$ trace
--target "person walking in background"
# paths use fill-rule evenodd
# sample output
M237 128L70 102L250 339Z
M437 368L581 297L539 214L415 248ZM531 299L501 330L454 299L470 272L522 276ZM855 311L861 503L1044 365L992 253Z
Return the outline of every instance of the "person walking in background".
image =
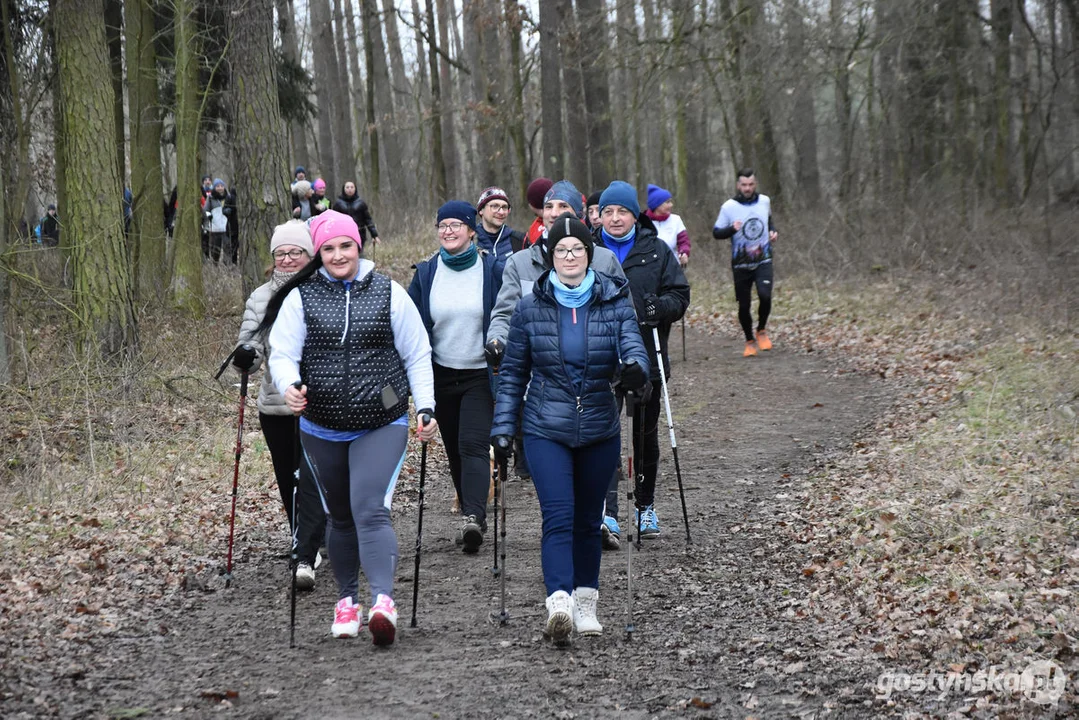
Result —
M303 180L299 180L293 185L292 208L292 214L294 218L306 221L321 214L322 212L317 203L313 198L313 188L310 182Z
M503 189L496 187L488 187L482 191L476 207L479 219L476 229L476 243L480 249L490 254L495 260L496 273L500 278L506 262L511 255L522 248L524 241L524 235L513 230L507 222L511 207L508 197Z
M41 240L44 245L50 247L58 247L60 239L60 225L55 204L49 204L46 213L41 222Z
M305 465L315 479L329 516L328 552L339 592L331 632L334 637L357 637L361 627L357 580L361 567L370 587L369 629L375 645L392 644L396 635L397 612L392 593L399 549L389 509L397 479L405 459L408 429L408 399L410 392L416 405L420 440L430 441L438 430L436 420L424 425L422 418L435 412L429 341L417 309L401 286L374 270L373 262L361 258L359 229L349 216L330 210L310 223L315 259L281 287L270 302L258 331L270 328L270 369L277 389L293 412L301 413L300 428Z
M646 214L653 224L659 237L676 255L682 268L688 266L691 244L687 229L679 215L673 213L673 200L670 192L653 184L647 184L647 202L648 208Z
M511 453L523 402L521 429L542 514L541 560L547 596L545 634L556 642L565 641L574 628L581 635L599 635L603 629L596 616L601 555L600 522L607 485L620 457L620 416L611 383L619 382L627 391L644 392L648 384L649 356L643 343L625 281L592 270L593 238L583 222L567 213L555 220L544 241L551 268L537 280L535 292L523 298L513 316L505 358L501 366L494 423L490 432L497 457L506 458Z
M585 218L586 224L594 234L599 231L601 226L599 218L599 200L601 196L601 191L596 191L587 198L585 205L586 216Z
M226 184L221 178L214 179L211 194L207 197L203 206L204 220L204 227L209 237L209 258L216 262L228 261L231 249L228 232L228 225L234 214L234 209L228 201L228 196Z
M332 209L350 216L358 226L363 247L367 247L369 235L372 243L376 245L380 243L378 232L366 203L357 193L357 188L355 182L349 181L344 183L341 193L334 202Z
M316 178L312 185L312 195L311 200L316 206L319 213L324 212L330 208L330 202L326 195L326 182L321 178Z
M469 203L455 199L446 203L438 210L436 224L439 252L417 265L408 292L418 309L431 342L436 414L461 512L461 526L454 539L469 555L478 552L486 531L486 505L490 477L489 462L490 452L489 439L493 408L493 397L484 352L484 339L500 284L494 257L480 252L474 241L476 234L476 211Z
M513 254L505 265L501 279L501 285L486 336L485 352L488 364L497 372L504 354L512 315L522 297L532 294L534 283L550 266L545 247L541 242L527 247ZM544 234L558 216L568 211L578 218L583 210L579 192L573 184L564 180L551 186L541 204L543 208ZM605 248L597 247L590 265L597 271L619 278L625 277L621 266L614 254ZM522 442L518 439L514 460L514 471L517 476L526 479L530 476Z
M615 180L603 192L600 200L601 242L617 256L625 272L640 325L640 332L654 355L653 328L658 329L663 364L652 364L651 381L660 384L660 371L671 377L667 345L671 327L684 313L690 300L690 288L677 258L657 236L651 220L640 212L636 190L626 182ZM632 438L635 460L643 477L641 486L635 489L636 513L632 519L640 528L641 538L655 537L660 534L659 520L654 508L654 500L659 458L658 427L661 393L655 392L634 408ZM618 502L618 473L613 473L611 479L604 525L613 538L621 532L617 522Z
M547 193L553 185L553 181L545 177L540 177L531 181L527 187L526 194L527 202L535 218L526 233L523 247L529 247L537 243L544 233L543 213L544 201Z
M267 366L261 382L257 401L260 425L269 450L280 495L297 546L298 564L296 575L297 588L312 589L315 582L315 568L319 561L318 549L323 541L326 522L322 503L312 477L305 471L296 476L301 463L298 451L298 428L294 414L274 385L272 374ZM307 224L298 220L291 220L275 228L270 244L273 261L269 281L254 290L247 300L233 362L240 372L256 373L269 353L268 331L256 332L264 317L268 303L273 295L311 261L314 251Z
M751 167L737 171L736 195L724 202L713 228L713 237L717 239L732 239L732 269L739 321L745 336L744 357L756 356L758 351L768 351L774 346L765 328L772 306L773 268L772 246L778 235L772 220L770 199L758 192L757 180ZM758 290L758 319L755 337L751 310L752 292L754 284Z
M297 182L307 180L306 171L303 165L297 165L295 169L292 183L293 185ZM292 191L295 192L294 186Z

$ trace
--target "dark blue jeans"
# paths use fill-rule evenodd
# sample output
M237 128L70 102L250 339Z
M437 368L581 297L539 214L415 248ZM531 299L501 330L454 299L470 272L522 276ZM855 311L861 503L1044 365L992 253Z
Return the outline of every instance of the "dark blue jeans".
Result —
M621 440L619 435L586 447L572 448L537 436L525 434L524 445L542 513L541 559L545 584L548 595L560 590L570 593L577 587L598 588L600 561L602 551L600 525L608 482L619 461Z

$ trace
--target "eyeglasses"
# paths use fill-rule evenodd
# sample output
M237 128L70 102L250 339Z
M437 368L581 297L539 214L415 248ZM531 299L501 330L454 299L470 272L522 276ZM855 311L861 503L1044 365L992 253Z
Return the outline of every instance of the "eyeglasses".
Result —
M305 251L301 249L294 249L289 251L279 250L272 253L273 258L277 261L285 259L287 257L294 260L300 259L305 253Z
M437 232L442 233L455 233L461 230L467 224L460 222L453 222L436 225Z
M496 213L508 213L510 210L510 206L505 204L490 203L486 206Z
M569 248L559 246L555 248L553 252L554 256L559 259L564 259L571 256L574 257L581 257L586 255L587 249L582 245Z

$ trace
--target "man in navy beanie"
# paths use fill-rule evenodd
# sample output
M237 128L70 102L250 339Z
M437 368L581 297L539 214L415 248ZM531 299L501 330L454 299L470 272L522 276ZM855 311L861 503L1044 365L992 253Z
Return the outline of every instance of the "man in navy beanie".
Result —
M677 258L658 236L651 220L641 212L636 189L628 183L615 180L603 191L598 202L601 228L597 238L598 243L614 252L628 280L643 338L650 352L654 352L654 332L658 332L663 363L652 363L651 380L657 388L660 383L659 371L669 375L668 341L671 325L681 318L689 304L690 288ZM628 519L639 526L641 538L655 538L661 533L654 505L655 489L659 457L658 426L661 392L653 392L634 408L632 437L634 454L644 480L636 490L636 513ZM617 520L618 507L617 472L609 488L603 525L604 547L617 548L620 529ZM643 447L641 438L643 424Z

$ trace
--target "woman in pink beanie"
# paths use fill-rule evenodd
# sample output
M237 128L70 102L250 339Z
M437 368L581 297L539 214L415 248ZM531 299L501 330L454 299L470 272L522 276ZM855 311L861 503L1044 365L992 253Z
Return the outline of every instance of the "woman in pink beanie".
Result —
M315 259L277 292L270 302L262 325L270 329L270 366L275 385L291 411L299 415L304 470L314 477L328 514L327 546L339 594L330 633L337 638L357 637L363 625L358 577L361 567L369 585L370 609L366 619L374 645L394 643L398 616L392 593L399 547L390 517L391 498L405 457L409 428L408 400L411 394L417 410L419 437L426 442L436 435L430 341L418 311L403 287L375 270L372 261L360 258L361 242L358 226L350 216L329 209L309 222Z

